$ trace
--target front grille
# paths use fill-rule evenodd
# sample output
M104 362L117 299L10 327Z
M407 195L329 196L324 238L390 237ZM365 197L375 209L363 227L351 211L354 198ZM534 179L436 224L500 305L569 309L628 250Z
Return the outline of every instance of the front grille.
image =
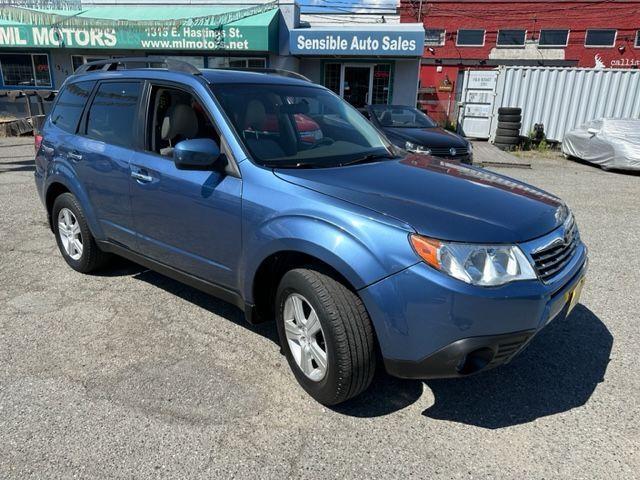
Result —
M565 234L563 238L559 238L548 246L531 254L535 264L535 268L540 278L545 282L561 271L568 264L576 250L579 243L579 234L575 222L572 218L570 224L565 229Z
M468 155L468 151L466 147L453 147L455 151L455 155L451 153L451 147L429 147L432 155L442 157L451 158L455 158Z
M515 335L505 339L499 343L495 354L488 366L490 368L509 362L524 346L534 333L530 332L526 332L521 334Z

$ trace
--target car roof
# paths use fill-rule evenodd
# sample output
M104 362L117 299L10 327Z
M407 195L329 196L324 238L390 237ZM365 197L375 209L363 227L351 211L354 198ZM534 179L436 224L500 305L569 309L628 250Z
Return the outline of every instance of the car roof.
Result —
M200 69L201 76L189 73L172 71L165 68L141 68L143 67L117 70L93 70L72 75L68 80L70 84L78 81L112 79L116 78L123 79L155 79L172 80L178 82L185 79L199 76L212 85L219 84L276 84L280 85L319 86L308 81L271 72L260 72L245 70L221 69Z

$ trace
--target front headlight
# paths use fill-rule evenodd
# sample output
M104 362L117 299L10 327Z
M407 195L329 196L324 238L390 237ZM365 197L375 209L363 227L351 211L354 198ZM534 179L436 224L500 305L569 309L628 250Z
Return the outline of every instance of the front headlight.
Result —
M417 254L429 265L453 277L472 285L483 286L498 286L514 281L536 279L537 276L531 264L519 247L515 245L486 245L445 242L418 235L412 234L409 239Z
M431 154L431 150L427 147L425 147L421 146L409 141L408 140L405 144L405 150L409 151L410 152L427 154L427 155Z

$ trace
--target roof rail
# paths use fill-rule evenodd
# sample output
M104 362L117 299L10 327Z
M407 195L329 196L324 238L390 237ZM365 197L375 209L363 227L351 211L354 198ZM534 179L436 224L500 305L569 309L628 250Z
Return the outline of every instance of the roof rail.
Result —
M190 63L172 58L158 57L125 57L94 61L86 63L77 68L74 73L77 74L98 71L111 71L127 69L126 63L142 63L146 65L145 67L132 67L135 68L159 68L151 65L154 64L160 64L165 65L165 68L170 71L186 73L196 75L200 75L201 71Z
M272 68L250 67L225 67L217 69L224 70L229 70L244 71L277 75L285 77L293 78L310 82L312 81L309 78L299 73L288 70Z

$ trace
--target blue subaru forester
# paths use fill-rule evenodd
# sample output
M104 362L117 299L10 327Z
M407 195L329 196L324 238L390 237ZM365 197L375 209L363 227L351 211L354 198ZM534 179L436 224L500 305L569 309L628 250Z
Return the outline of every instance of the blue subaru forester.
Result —
M230 302L242 309L250 323L275 319L283 351L299 384L319 402L332 406L366 390L380 361L391 375L408 378L462 377L509 362L549 321L567 316L578 300L587 266L587 253L570 210L558 198L526 184L478 168L397 149L355 109L327 89L281 71L198 70L181 62L147 58L144 65L127 58L87 64L65 82L36 142L36 184L61 253L70 267L85 274L105 265L113 253L125 257Z

